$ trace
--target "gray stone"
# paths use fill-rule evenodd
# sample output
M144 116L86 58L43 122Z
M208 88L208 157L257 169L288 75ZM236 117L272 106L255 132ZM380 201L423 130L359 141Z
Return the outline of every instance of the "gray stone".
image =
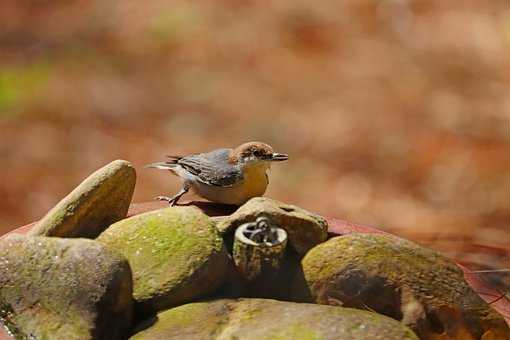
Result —
M185 302L212 292L218 288L224 281L229 261L222 239L210 218L194 207L171 207L142 214L123 220L112 225L97 238L98 241L123 254L128 260L133 271L134 289L134 297L142 310L159 310Z
M210 339L238 339L249 340L278 339L301 340L316 339L355 340L388 339L397 340L401 339L418 340L412 331L401 323L384 316L370 312L346 308L297 303L260 299L242 299L238 300L220 300L188 304L159 313L156 319L146 321L138 327L139 332L130 339L138 340L195 339L199 340Z
M251 199L243 205L233 214L217 221L217 228L223 234L232 232L242 224L249 222L253 222L260 216L267 216L280 227L287 231L290 246L300 254L304 254L311 248L327 239L327 233L328 225L326 220L322 217L318 215L307 211L301 208L264 197L257 197Z
M309 251L302 261L303 273L313 302L372 310L402 321L414 330L422 338L437 338L445 331L452 339L492 338L497 339L510 339L510 331L503 318L478 296L470 287L464 279L463 272L454 262L434 251L397 237L381 234L352 234L333 238Z
M95 241L84 239L67 239L10 235L0 241L0 317L11 332L18 338L55 339L119 339L126 335L131 323L132 313L132 285L131 272L127 261L121 256Z
M110 225L126 216L133 193L136 180L136 172L129 162L121 160L116 160L93 173L63 199L40 220L28 234L35 236L82 237L94 238Z

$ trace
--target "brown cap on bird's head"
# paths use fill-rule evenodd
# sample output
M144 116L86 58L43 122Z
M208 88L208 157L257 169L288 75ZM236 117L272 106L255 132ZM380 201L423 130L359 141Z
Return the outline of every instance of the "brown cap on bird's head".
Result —
M288 155L279 153L275 153L270 145L260 142L250 142L242 144L233 150L230 156L229 161L234 164L240 161L283 161L288 159Z

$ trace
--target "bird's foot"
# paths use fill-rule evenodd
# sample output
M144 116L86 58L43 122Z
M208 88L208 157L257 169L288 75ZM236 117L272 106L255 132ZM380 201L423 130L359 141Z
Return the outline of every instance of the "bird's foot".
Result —
M162 196L158 196L154 199L161 201L165 201L168 202L171 206L175 206L177 201L175 197Z

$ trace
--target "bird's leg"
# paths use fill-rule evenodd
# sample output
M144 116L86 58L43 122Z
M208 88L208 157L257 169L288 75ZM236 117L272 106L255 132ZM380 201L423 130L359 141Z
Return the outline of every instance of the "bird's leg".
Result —
M189 191L190 187L189 185L185 184L184 184L180 191L175 195L173 197L161 196L156 197L157 200L163 201L167 201L171 206L175 206L180 198Z

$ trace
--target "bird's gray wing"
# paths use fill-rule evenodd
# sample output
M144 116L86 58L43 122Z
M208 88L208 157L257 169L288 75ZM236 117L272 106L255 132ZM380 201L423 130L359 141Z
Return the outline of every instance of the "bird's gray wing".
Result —
M238 166L229 163L228 159L232 149L220 149L207 153L189 155L181 158L176 162L187 171L198 177L199 180L205 184L224 187L233 185L243 179L242 173Z

